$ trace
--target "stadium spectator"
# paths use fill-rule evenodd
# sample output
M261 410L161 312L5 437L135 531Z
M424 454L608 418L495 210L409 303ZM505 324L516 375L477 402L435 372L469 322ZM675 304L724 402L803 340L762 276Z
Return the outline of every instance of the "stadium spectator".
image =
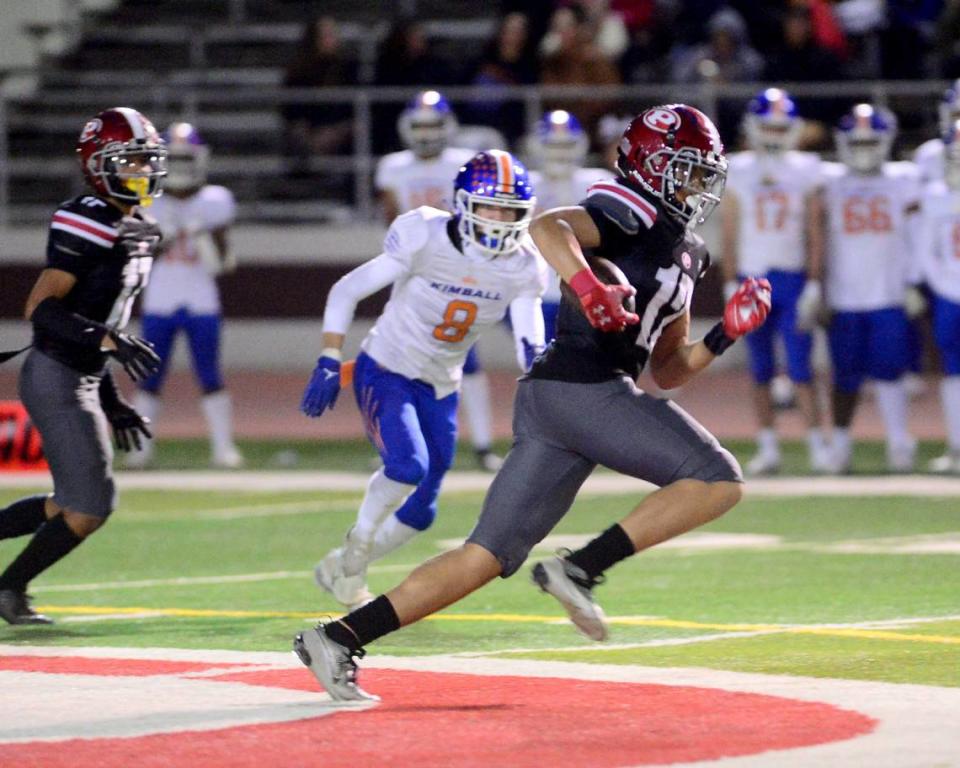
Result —
M674 14L670 12L659 3L649 3L651 8L649 13L639 18L631 27L631 36L629 44L618 64L624 81L628 83L661 83L669 80L670 61L669 56L674 43Z
M784 16L782 25L783 47L768 60L763 72L763 79L772 82L802 82L831 81L844 78L842 62L834 53L817 43L814 37L810 9L805 7L793 7ZM845 102L836 99L796 97L797 108L807 121L815 121L832 125L838 120L846 106ZM819 142L824 141L828 135L823 129L819 134ZM803 143L800 148L812 148Z
M447 81L450 67L431 52L422 24L411 19L402 19L394 24L381 46L377 62L375 83L380 86L427 85L440 85ZM394 128L404 103L398 102L377 105L374 109L373 136L375 151L379 153L400 149Z
M550 30L541 43L541 83L545 85L564 85L597 86L616 84L620 82L619 72L612 62L601 55L593 41L584 10L579 6L560 7L553 15ZM555 100L545 100L545 108L550 109L567 109L576 115L588 133L592 133L599 117L610 109L610 103L601 99L578 100L574 103L567 99L561 103Z
M937 20L944 14L944 0L887 0L886 5L887 21L882 40L882 76L888 79L912 79L923 78L929 74L927 54L932 50L935 39ZM958 39L956 28L953 35L954 44Z
M953 78L960 77L960 0L947 0L945 9L937 21L934 40L936 61L940 76Z
M764 66L763 59L750 44L743 17L734 9L726 8L714 14L710 19L708 26L709 37L707 41L686 51L675 63L671 78L679 82L689 83L703 81L732 82L758 80Z
M881 31L886 24L886 14L885 3L881 0L842 0L834 5L834 13L846 36L849 44L850 54L847 64L847 74L852 77L861 79L878 77L880 73L880 37Z
M613 8L610 0L581 0L580 5L586 15L586 23L599 53L610 60L617 60L622 56L630 42L629 32L621 13Z
M336 21L331 16L322 16L312 20L305 26L298 52L287 68L284 77L284 86L294 88L312 88L342 86L355 82L354 68L343 58ZM333 154L348 153L352 147L352 107L348 104L292 103L284 106L283 113L286 124L286 145L288 154L301 157L313 154Z
M495 95L496 89L501 86L525 85L535 83L537 79L537 64L529 34L529 21L523 13L513 12L504 16L495 34L488 43L484 52L474 66L470 82L474 85L483 86L491 91L491 98L473 101L468 105L467 112L475 123L496 128L513 141L523 133L525 124L522 102L506 100Z

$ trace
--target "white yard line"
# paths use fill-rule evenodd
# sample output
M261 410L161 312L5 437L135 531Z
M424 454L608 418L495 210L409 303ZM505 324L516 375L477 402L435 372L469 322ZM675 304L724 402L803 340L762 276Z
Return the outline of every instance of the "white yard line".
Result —
M192 585L205 585L295 579L313 579L313 571L277 571L272 572L186 577L176 577L138 580L98 582L90 583L51 585L40 584L31 586L31 592L41 593L54 592L82 592L103 590ZM418 564L394 564L392 565L371 565L367 572L378 573L408 572Z
M245 492L340 491L363 492L369 477L368 473L313 471L218 472L185 470L172 472L118 472L117 478L120 489L136 489L197 491L208 490ZM752 479L746 483L747 496L763 497L792 496L812 497L833 496L894 496L953 497L960 496L960 477L944 477L925 475L891 476L793 477ZM654 487L646 482L612 473L598 472L589 478L582 493L602 495L648 492ZM494 476L485 473L456 471L448 474L444 481L444 490L448 492L477 492L486 490ZM0 473L0 488L49 488L50 480L46 473Z

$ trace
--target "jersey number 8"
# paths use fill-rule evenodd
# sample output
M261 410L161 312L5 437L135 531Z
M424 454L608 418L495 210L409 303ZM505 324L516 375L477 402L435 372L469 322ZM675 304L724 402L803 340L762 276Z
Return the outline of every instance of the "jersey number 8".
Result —
M434 328L433 335L435 339L445 342L454 343L462 341L467 334L476 318L478 309L475 303L461 300L453 300L446 307L443 317L444 322Z

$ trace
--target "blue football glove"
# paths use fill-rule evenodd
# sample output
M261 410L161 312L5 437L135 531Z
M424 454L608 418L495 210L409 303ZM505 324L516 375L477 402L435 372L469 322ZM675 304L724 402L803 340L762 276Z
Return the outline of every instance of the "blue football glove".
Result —
M318 417L327 409L333 409L340 390L340 381L341 363L336 359L324 356L319 358L317 365L304 392L300 408L303 413L310 417Z

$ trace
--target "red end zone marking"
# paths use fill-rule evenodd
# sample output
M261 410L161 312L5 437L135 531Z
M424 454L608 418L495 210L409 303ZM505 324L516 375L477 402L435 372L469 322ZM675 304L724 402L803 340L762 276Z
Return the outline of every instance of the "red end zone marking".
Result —
M235 668L237 664L179 661L167 661L124 659L104 659L81 657L2 656L0 656L0 671L15 671L54 674L71 674L105 676L137 676L170 675L201 672L221 668Z
M343 711L332 716L203 732L186 732L131 738L92 739L0 745L0 764L27 767L160 768L255 768L267 765L322 765L326 768L361 768L368 765L395 766L489 768L492 764L521 768L584 766L603 768L626 765L661 765L744 755L823 744L867 734L877 726L874 719L824 703L806 702L773 696L685 686L610 683L598 681L417 672L374 669L363 672L363 684L384 697L384 704L368 711ZM209 679L276 688L314 691L317 685L303 669L227 674ZM166 669L166 662L142 662Z

